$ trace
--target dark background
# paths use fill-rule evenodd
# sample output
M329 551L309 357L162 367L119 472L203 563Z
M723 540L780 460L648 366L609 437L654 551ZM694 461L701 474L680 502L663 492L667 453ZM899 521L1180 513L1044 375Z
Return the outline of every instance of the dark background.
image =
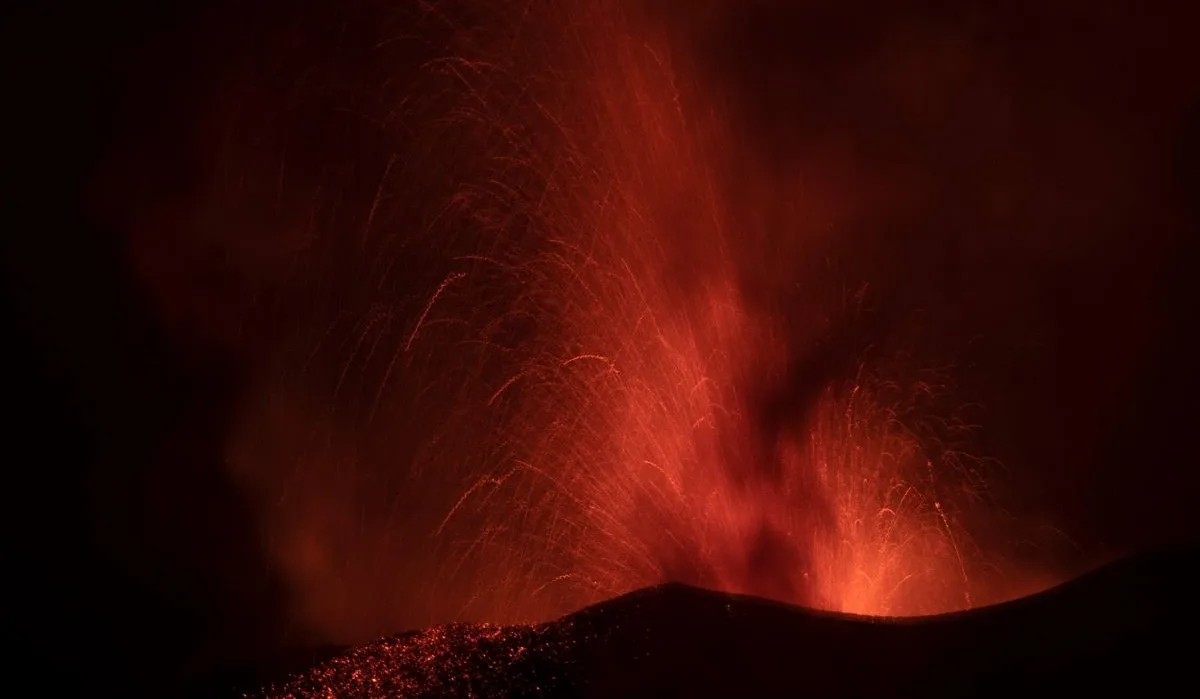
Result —
M253 341L238 351L166 325L128 266L124 231L103 224L104 201L84 197L84 184L118 141L160 145L153 134L187 118L198 94L213 94L212 75L251 38L284 20L269 3L188 5L126 1L82 8L21 11L5 44L8 214L4 235L7 314L5 453L6 633L13 636L10 681L42 683L45 691L92 689L124 696L159 696L215 671L258 664L309 638L288 614L288 599L258 548L252 509L227 481L220 451L231 404L256 366ZM904 164L930 157L953 161L932 192L966 203L942 215L958 226L979 211L973 173L1009 168L1018 191L1023 172L1043 173L1035 191L1018 192L1013 224L1029 234L1011 250L976 250L1000 266L1051 265L1037 301L1042 331L1005 375L977 378L994 405L988 435L1006 462L1034 464L1039 489L1028 497L1028 513L1065 529L1095 558L1197 537L1200 527L1191 511L1200 487L1194 456L1197 336L1194 330L1198 160L1197 106L1187 4L1068 3L950 9L931 2L893 17L847 3L783 12L753 2L727 25L714 56L735 88L747 90L745 120L765 143L748 145L783 158L792 133L842 129L850 119L878 137L871 159ZM780 87L805 75L826 75L872 39L868 29L925 17L977 21L975 38L1005 57L1006 79L1019 86L1029 125L1061 122L1061 130L1033 127L1012 161L997 161L994 150L972 151L970 139L955 141L954 115L905 126L872 121L871 110L834 84L811 77L825 107L797 131L794 105L779 102ZM1127 154L1131 183L1089 182L1089 142ZM165 189L187 190L196 169L181 155L151 176ZM1055 255L1031 255L1028 241L1069 239ZM1082 122L1097 128L1076 150L1062 145ZM1122 342L1138 342L1138 352L1116 352ZM797 37L791 26L813 27L812 36ZM1126 332L1148 318L1155 330Z
M187 89L196 11L179 3L132 2L106 7L24 8L7 29L5 72L13 102L8 170L14 176L5 239L5 275L12 417L5 426L10 478L4 526L7 568L13 574L5 611L5 629L18 651L5 661L31 690L45 693L159 696L175 691L180 678L212 666L210 639L219 637L231 660L268 652L280 637L282 596L254 552L250 515L215 466L224 405L238 387L239 367L224 358L170 339L128 270L122 233L100 226L84 201L84 184L125 123L152 130L166 111L141 111L142 105L165 103ZM133 84L162 84L163 95L138 94ZM170 445L172 468L156 470L164 443Z

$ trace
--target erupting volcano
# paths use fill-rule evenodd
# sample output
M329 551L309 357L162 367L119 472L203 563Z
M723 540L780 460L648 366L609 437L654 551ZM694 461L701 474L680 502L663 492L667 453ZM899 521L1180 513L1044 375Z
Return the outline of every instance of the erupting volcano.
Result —
M219 0L199 4L136 0L72 9L25 2L10 23L17 210L4 258L9 332L8 524L10 662L47 694L198 699L227 697L670 696L994 696L1187 686L1194 598L1200 471L1190 467L1198 380L1195 324L1200 132L1195 3L991 2L827 0Z
M226 457L236 481L262 505L262 541L285 573L302 617L329 636L346 641L445 621L539 622L647 585L683 582L792 604L871 615L935 614L1009 596L996 574L1004 558L978 543L975 526L996 524L989 461L973 455L969 402L956 392L953 351L926 334L903 289L937 274L913 273L910 280L889 267L894 251L912 246L889 233L861 233L872 221L855 207L880 207L868 180L835 167L841 160L816 153L784 169L747 148L744 124L700 57L707 9L686 26L666 21L649 3L591 0L587 2L418 4L374 29L384 38L321 63L298 86L288 77L286 101L264 88L262 123L300 121L269 109L326 115L257 139L224 129L221 160L264 175L272 190L219 185L206 194L204 231L242 230L219 217L274 201L277 222L223 245L258 280L249 302L214 321L211 299L197 299L188 275L189 243L206 248L205 235L183 243L162 236L161 220L135 232L133 256L169 315L205 314L206 324L242 341L258 332L269 338L269 358L244 402ZM316 87L359 75L366 89ZM363 158L340 170L326 164L351 151Z

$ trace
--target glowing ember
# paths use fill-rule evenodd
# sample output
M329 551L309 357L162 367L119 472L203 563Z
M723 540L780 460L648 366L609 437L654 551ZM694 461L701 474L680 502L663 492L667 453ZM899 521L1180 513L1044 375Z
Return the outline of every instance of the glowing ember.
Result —
M555 646L562 643L562 630L552 627L503 627L459 624L380 640L354 649L262 693L271 699L303 699L311 697L343 697L393 699L400 697L474 696L551 696L561 688L565 678L555 664Z

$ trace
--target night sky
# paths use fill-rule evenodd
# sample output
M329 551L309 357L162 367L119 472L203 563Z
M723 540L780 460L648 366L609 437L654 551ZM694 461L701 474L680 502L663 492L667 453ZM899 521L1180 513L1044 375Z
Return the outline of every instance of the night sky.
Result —
M365 124L389 80L393 91L438 43L438 27L411 27L384 3L208 3L204 8L127 0L73 11L24 8L5 43L10 182L4 258L8 307L5 530L9 576L5 627L23 653L73 687L124 696L160 696L218 672L263 665L292 649L335 639L311 626L261 538L262 500L237 482L227 446L239 436L236 407L341 311L425 293L445 275L428 247L397 253L400 265L423 269L381 291L355 284L363 251L348 238L315 233L322 263L298 273L291 265L309 215L320 231L359 228L389 162L384 147L416 159L417 145L388 146ZM1054 2L918 3L882 12L871 3L754 3L731 10L714 1L677 22L710 89L730 106L740 159L785 177L798 162L810 163L856 252L854 273L903 307L915 307L961 366L962 392L986 406L977 448L1005 463L1008 515L1064 534L1063 569L1077 570L1127 552L1197 539L1200 474L1195 462L1197 197L1200 109L1190 3ZM385 435L358 428L363 453L418 454L424 425L415 417ZM747 297L770 306L795 270L760 267ZM366 49L384 37L417 36L429 42L379 58ZM370 375L337 398L374 417ZM309 368L319 386L339 385L340 363ZM278 153L308 186L279 186ZM730 195L740 203L772 194L740 189L731 176ZM402 576L405 566L383 562L380 576ZM666 2L655 5L655 18L682 11ZM381 632L355 620L339 628ZM786 216L786 201L763 216Z

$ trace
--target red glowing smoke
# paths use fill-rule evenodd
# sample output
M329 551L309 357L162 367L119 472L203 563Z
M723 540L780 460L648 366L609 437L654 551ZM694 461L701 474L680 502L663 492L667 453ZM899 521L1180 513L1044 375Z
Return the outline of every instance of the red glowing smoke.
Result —
M292 583L300 616L332 637L352 638L451 619L503 621L543 619L634 588L674 580L849 612L910 615L946 611L1002 596L985 571L1000 565L976 546L971 525L990 504L988 462L969 455L970 430L954 396L950 357L930 353L918 327L898 311L894 284L876 290L879 250L861 251L849 231L902 208L910 187L886 187L852 167L837 144L786 172L759 162L684 31L657 20L635 1L428 4L371 27L381 38L346 56L311 57L316 68L257 99L249 88L239 109L269 124L293 124L292 109L323 116L294 135L281 125L265 147L222 135L221 160L238 159L239 185L220 171L195 207L206 215L172 240L161 221L142 221L131 246L150 284L176 319L213 303L183 274L212 237L228 237L254 286L219 324L224 338L262 335L265 350L227 451L232 474L263 508L262 541ZM250 226L236 212L261 205L279 214Z

